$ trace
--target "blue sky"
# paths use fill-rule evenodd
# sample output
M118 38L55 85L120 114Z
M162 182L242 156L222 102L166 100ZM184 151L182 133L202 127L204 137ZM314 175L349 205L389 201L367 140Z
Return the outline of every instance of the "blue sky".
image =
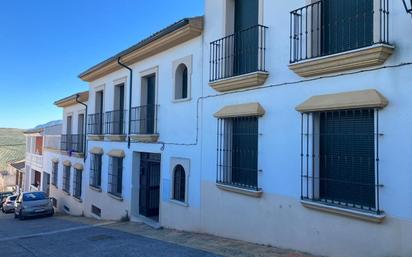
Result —
M56 119L61 119L62 110L53 105L54 101L79 91L87 90L87 84L76 77L84 70L124 49L168 25L182 18L203 14L203 0L69 0L15 0L0 2L0 127L29 128Z

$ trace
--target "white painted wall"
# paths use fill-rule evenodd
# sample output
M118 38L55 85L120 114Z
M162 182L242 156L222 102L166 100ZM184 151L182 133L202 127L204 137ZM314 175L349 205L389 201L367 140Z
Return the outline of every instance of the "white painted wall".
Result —
M266 66L270 76L262 88L249 91L213 96L218 93L208 86L208 76L204 76L203 84L205 97L212 96L201 101L202 107L201 135L202 159L201 171L202 177L201 226L203 232L286 248L291 248L327 256L412 256L412 248L410 244L412 219L412 190L408 183L412 181L411 164L411 116L409 111L412 107L410 86L411 74L411 65L377 70L335 77L306 79L300 77L288 69L289 57L289 11L304 6L306 1L275 1L265 0L264 4L263 25L269 26L267 39ZM300 197L300 113L295 111L295 107L313 95L360 90L370 88L379 90L389 101L389 105L380 112L380 131L385 134L380 139L380 182L385 186L381 189L380 204L386 215L386 219L381 225L306 209L299 203ZM216 120L212 115L225 105L239 104L258 101L267 112L259 121L259 157L258 166L262 171L259 175L259 182L264 192L262 198L257 199L222 191L215 186L216 172ZM384 65L390 66L412 62L412 37L406 35L412 34L412 22L404 10L401 1L392 1L390 5L390 39L397 49ZM203 74L208 74L209 43L224 36L224 0L207 0L205 7L204 59Z
M102 209L102 219L120 219L127 215L134 220L139 220L138 209L138 177L139 171L138 152L161 153L161 181L160 204L160 224L164 226L192 230L199 230L200 194L200 151L200 147L196 145L196 131L197 99L202 95L202 38L198 37L182 44L132 65L133 77L132 108L141 105L141 78L146 71L154 68L158 71L157 86L157 104L159 104L157 129L160 135L159 142L154 144L132 143L129 150L126 142L90 141L88 145L89 150L96 146L104 148L104 154L102 160L102 193L90 188L87 189L88 198L84 200L86 216L94 216L91 212L91 205L93 204ZM126 69L122 69L90 83L89 104L89 113L95 113L95 92L104 89L104 111L113 111L114 99L114 86L121 82L125 82L125 105L127 110L129 105L129 73ZM178 205L170 202L170 161L172 157L187 158L194 163L191 168L188 186L189 195L188 206ZM123 161L123 201L114 199L108 195L108 181L109 159L107 153L114 149L122 149L127 154ZM191 55L192 65L192 72L189 76L191 80L190 98L186 101L174 101L174 69L178 66L173 62ZM89 174L90 159L86 160L87 174ZM84 183L89 184L89 176L87 175ZM185 144L194 146L176 145L178 144Z

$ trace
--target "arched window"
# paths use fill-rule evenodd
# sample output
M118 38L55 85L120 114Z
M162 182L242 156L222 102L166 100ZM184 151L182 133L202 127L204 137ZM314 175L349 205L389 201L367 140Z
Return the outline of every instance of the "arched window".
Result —
M182 165L178 164L180 165L175 166L173 173L173 199L178 201L185 202L185 192L186 182L185 171Z
M188 69L186 65L182 63L177 67L175 77L175 98L176 100L181 99L186 99L188 96Z

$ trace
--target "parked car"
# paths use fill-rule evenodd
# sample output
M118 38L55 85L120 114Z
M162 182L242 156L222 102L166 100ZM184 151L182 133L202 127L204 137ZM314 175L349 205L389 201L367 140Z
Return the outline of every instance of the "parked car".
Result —
M1 207L3 213L15 212L14 211L15 205L15 201L17 197L17 195L13 195L6 197L6 198L4 202Z
M13 195L13 192L0 192L0 196L1 204L2 206L7 197Z
M27 217L38 216L44 216L42 215L53 216L54 214L54 210L53 206L52 201L45 192L37 191L39 192L25 192L20 194L17 199L15 203L15 218L19 218L22 220Z

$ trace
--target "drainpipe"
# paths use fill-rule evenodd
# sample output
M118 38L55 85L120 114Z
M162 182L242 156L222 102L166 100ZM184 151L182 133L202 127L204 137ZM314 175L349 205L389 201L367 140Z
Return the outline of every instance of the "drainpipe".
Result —
M131 141L130 137L131 127L131 118L132 92L133 74L133 70L128 66L122 63L120 59L122 58L120 57L118 57L117 61L119 65L125 68L130 71L129 86L129 100L128 119L128 149L130 149Z
M88 106L82 102L79 101L80 95L81 94L77 94L76 97L76 102L84 106L85 106L85 114L84 129L83 134L84 132L84 144L83 148L84 154L84 161L86 161L87 155L87 141L86 137L87 131L86 133L87 124Z

